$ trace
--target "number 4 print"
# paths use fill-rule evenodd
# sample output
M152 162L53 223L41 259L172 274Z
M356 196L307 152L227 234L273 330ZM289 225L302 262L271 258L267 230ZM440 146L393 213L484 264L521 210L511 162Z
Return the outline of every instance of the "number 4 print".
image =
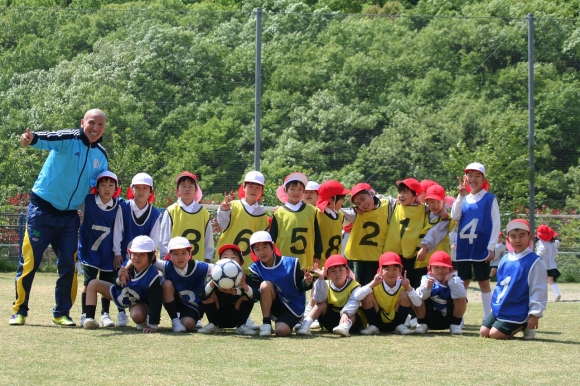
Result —
M477 218L472 220L460 231L459 235L461 239L467 239L469 240L469 244L473 244L474 240L478 237L474 230L476 230L479 219L478 220Z

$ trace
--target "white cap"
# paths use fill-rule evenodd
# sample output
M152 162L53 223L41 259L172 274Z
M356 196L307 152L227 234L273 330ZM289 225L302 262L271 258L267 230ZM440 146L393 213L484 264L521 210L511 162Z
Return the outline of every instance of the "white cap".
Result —
M298 172L293 172L286 177L284 181L284 186L293 181L297 181L301 182L304 186L306 186L308 182L308 178L304 173Z
M148 252L155 252L157 248L155 243L150 237L146 236L137 236L131 242L127 249L129 253Z
M247 182L251 182L256 183L261 185L265 185L265 179L263 175L263 174L258 171L251 171L246 174L246 175L244 179L244 183Z
M253 233L251 237L250 238L250 246L254 244L262 242L266 242L273 243L271 235L268 232L264 231L260 231Z
M308 181L308 182L306 185L305 190L315 191L319 191L318 190L320 186L321 185L314 181Z
M104 171L97 175L96 181L98 182L101 178L110 178L116 181L118 186L118 179L116 175L113 172L109 171Z
M184 237L179 236L171 239L168 244L168 251L170 252L173 250L179 249L183 249L187 248L188 249L192 249L192 247L188 239Z
M465 168L464 172L467 173L467 171L472 170L480 171L483 174L484 178L486 174L485 169L485 168L482 163L473 162L475 163L471 163Z
M145 173L137 173L133 178L131 184L131 186L138 185L147 185L151 187L153 187L153 180L151 176L149 174Z

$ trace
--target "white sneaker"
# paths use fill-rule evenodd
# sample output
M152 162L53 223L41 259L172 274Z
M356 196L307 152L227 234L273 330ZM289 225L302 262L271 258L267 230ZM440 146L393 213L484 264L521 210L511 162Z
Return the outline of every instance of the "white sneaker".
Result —
M300 328L296 329L296 334L299 335L311 335L310 328L311 323L312 325L312 321L307 319L308 320L304 320Z
M464 319L462 316L461 322L459 326L462 328L464 327Z
M92 318L86 318L85 316L85 319L82 326L83 326L84 329L91 330L99 328L99 322Z
M271 336L272 332L272 329L271 324L262 324L260 327L259 335L263 337Z
M379 334L379 330L376 326L372 325L370 325L359 332L364 335L374 335Z
M99 320L100 326L105 327L114 327L115 325L114 321L111 319L109 313L106 313L106 312L102 314Z
M533 340L535 337L536 333L536 329L529 329L527 326L523 331L524 334L523 337L524 340Z
M462 335L462 327L461 325L457 325L451 324L450 327L450 333L454 335Z
M86 319L86 315L87 314L83 313L80 318L80 327L83 328L84 328L84 322Z
M203 328L203 324L202 324L201 320L198 320L195 327L194 328L195 330L199 330L199 329ZM178 313L178 317L179 319L179 315Z
M411 315L408 315L405 322L405 326L406 326L410 328L411 326Z
M310 325L310 329L321 329L321 327L318 320L314 320L312 324Z
M187 330L185 326L182 323L179 318L176 318L172 320L172 324L173 332L177 333L186 332Z
M425 324L419 323L414 330L414 333L419 334L424 334L428 332L428 328L427 324Z
M409 323L409 327L406 323L404 324L411 329L415 329L418 325L419 324L417 318L412 318Z
M260 329L260 325L255 324L249 317L248 318L245 324L248 327L254 330L258 330Z
M347 337L351 334L349 332L352 325L352 323L350 319L346 322L340 323L339 325L333 328L332 332L336 335L340 335L346 337Z
M129 316L124 312L120 312L118 315L116 326L119 327L124 327L128 325L129 320Z
M147 328L149 327L147 322L145 322L143 323L137 324L136 327L137 330L144 330L142 329Z
M413 330L412 330L405 326L405 324L399 324L395 329L395 333L397 334L404 335L408 335L413 333Z
M203 327L197 330L198 333L205 334L210 334L219 332L219 327L210 322L211 323L209 323Z
M250 327L245 324L242 325L236 328L235 332L239 335L248 335L253 336L257 334L257 331L256 331Z
M561 294L557 294L554 300L554 302L559 302L561 299Z

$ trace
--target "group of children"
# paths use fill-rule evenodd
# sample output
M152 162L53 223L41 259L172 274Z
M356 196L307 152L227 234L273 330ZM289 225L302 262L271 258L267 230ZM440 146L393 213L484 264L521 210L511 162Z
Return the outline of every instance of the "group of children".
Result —
M317 325L344 337L356 332L367 335L393 331L400 334L420 333L448 328L452 334L461 334L467 302L465 289L473 278L479 283L483 305L482 337L506 338L525 328L525 337L532 337L546 303L546 271L554 280L557 270L547 270L542 259L532 251L532 235L528 224L521 220L511 221L505 229L509 252L499 262L495 292L491 291L489 262L493 260L500 231L499 207L496 198L489 192L484 165L473 163L467 166L459 182L457 199L451 204L443 187L429 180L419 182L412 178L397 181L398 197L384 197L376 194L368 183L359 183L349 190L336 180L327 181L319 185L300 172L290 173L276 193L283 204L270 217L258 203L264 192L265 178L258 170L247 173L235 199L228 194L216 213L222 231L215 251L209 213L200 203L202 192L193 173L184 172L175 179L178 200L162 214L153 206L154 190L152 177L142 172L135 176L127 192L128 201L119 201L120 189L117 177L110 171L100 173L92 193L86 197L78 253L84 275L81 324L85 329L115 326L110 314L110 301L118 308L117 326L126 326L130 317L143 332L157 332L163 306L171 319L173 331L217 332L221 328L235 328L238 335L289 336L294 329L298 335L307 335ZM244 275L240 285L230 290L219 289L210 278L213 260L231 258L243 267ZM254 303L260 301L263 324L257 325L249 318ZM458 226L454 263L450 257L451 247L449 235L456 222ZM343 226L351 223L349 241L343 247ZM95 316L98 292L101 296L101 315ZM205 313L209 323L202 327L199 322ZM346 196L350 194L350 208L343 208ZM310 300L304 294L312 288Z

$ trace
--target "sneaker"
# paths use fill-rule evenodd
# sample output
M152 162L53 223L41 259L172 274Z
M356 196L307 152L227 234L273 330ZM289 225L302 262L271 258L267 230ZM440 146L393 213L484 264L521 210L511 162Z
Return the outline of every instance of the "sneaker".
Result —
M352 325L352 323L350 319L346 322L341 323L337 326L332 329L333 334L342 336L347 337L350 335L349 332Z
M58 325L64 327L72 327L76 326L76 323L68 316L64 315L58 318L54 317L52 319L52 324L54 325Z
M87 314L83 313L80 318L80 327L82 328L84 327L84 323L86 319L86 315Z
M272 328L270 324L262 324L260 327L259 335L262 337L266 337L271 336L272 332Z
M554 300L554 302L559 302L561 299L561 294L560 294L556 295L556 296Z
M25 323L26 317L20 314L13 314L9 320L9 325L15 326L18 325L24 325Z
M412 318L409 323L409 327L406 323L404 324L411 329L415 329L418 325L419 324L417 318Z
M311 335L310 328L311 323L312 325L312 321L309 319L305 320L304 320L300 328L296 329L296 334L299 335Z
M370 325L359 332L364 335L374 335L379 334L379 330L376 326L372 325Z
M454 335L462 335L462 327L461 325L457 325L451 324L450 327L450 333Z
M406 324L399 324L395 329L395 333L397 334L404 335L408 335L413 333L413 330L412 330L404 325Z
M147 328L149 327L147 322L142 322L144 323L136 324L136 329L139 330L144 330L142 329Z
M248 327L254 330L258 330L260 329L260 325L255 324L249 317L248 318L245 324Z
M105 327L114 327L115 325L114 321L111 319L109 313L106 312L102 314L99 320L100 326Z
M210 334L219 332L219 328L211 322L209 323L203 327L197 330L198 333L205 334Z
M173 332L177 333L186 332L187 330L185 326L182 323L179 318L176 318L172 320L172 324Z
M424 334L428 332L428 328L427 324L425 324L419 323L414 330L414 333L419 334Z
M318 320L314 320L312 324L310 325L310 329L321 329L321 327Z
M242 325L236 328L235 333L239 335L248 335L253 336L257 334L257 331L250 327L245 324Z
M117 327L124 327L128 325L129 320L129 316L124 312L120 312L118 315L116 326Z
M411 323L410 323L412 318L411 315L408 315L405 322L405 326L409 327L409 328L411 327Z
M203 324L202 324L201 320L198 320L195 327L194 328L195 330L199 330L199 329L203 328ZM179 313L178 316L179 318Z
M99 322L92 318L86 318L86 316L82 326L85 330L93 330L99 328L100 324Z
M523 331L524 334L523 337L524 340L533 340L535 337L536 333L536 329L529 329L527 326Z

